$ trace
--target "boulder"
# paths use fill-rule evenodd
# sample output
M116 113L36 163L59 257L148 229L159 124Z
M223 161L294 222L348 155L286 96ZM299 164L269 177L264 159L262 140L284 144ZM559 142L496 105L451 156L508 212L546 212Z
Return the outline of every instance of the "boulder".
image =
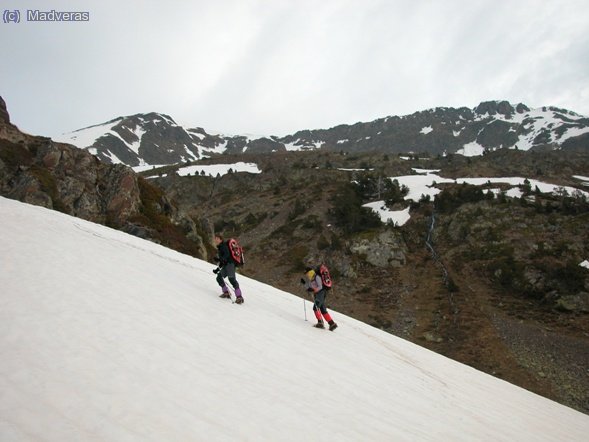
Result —
M581 292L574 295L566 295L559 298L556 302L556 307L561 310L569 312L582 313L589 313L589 293L585 292Z
M388 230L371 239L364 238L353 241L350 247L350 251L355 254L363 256L367 262L374 266L383 268L390 267L399 267L406 264L406 246L400 234L392 230Z

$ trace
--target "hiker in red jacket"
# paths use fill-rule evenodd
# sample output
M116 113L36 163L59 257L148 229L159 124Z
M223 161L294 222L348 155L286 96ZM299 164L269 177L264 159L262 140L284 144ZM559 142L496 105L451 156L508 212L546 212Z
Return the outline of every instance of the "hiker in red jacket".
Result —
M329 289L323 282L321 275L317 273L312 267L305 267L305 275L306 279L301 278L301 283L305 285L307 291L313 294L314 298L313 310L318 322L314 327L319 328L325 328L323 318L328 322L329 330L333 331L337 328L337 324L333 320L331 316L328 312L325 304L327 292Z

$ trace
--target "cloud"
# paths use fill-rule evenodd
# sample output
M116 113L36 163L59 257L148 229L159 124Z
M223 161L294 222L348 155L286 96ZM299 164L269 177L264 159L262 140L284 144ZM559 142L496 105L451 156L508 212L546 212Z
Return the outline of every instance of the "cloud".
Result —
M87 1L83 7L91 12L90 22L5 25L0 27L0 38L11 43L4 48L5 61L0 69L1 92L17 125L34 133L53 135L128 114L153 111L165 112L184 124L232 133L255 133L284 135L302 129L323 128L393 115L402 115L437 106L475 106L482 100L503 99L535 106L554 105L589 115L588 94L589 11L583 0L557 1L408 1L361 0L287 1L238 0L161 2L151 1ZM72 3L56 0L50 8L69 10ZM46 7L46 2L30 1L31 6Z

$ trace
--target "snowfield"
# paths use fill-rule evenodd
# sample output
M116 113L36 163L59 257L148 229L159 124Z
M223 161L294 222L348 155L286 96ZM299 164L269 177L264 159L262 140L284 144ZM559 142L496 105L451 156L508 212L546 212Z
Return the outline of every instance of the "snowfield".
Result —
M241 306L219 298L211 264L117 231L46 209L0 198L0 441L30 441L510 441L586 441L589 430L588 416L434 353L333 311L339 327L335 332L314 329L304 318L303 299L239 275L246 302Z

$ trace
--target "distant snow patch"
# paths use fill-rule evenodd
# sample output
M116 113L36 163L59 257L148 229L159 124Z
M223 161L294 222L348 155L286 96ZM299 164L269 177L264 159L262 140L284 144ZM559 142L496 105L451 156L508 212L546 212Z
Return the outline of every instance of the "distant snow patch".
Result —
M162 167L169 166L171 166L169 164L153 165L146 165L148 164L144 165L132 167L133 170L137 173Z
M370 171L374 170L373 168L367 169L349 168L338 168L337 170L349 172L357 172Z
M111 133L118 137L120 136L111 130L115 126L122 120L118 119L108 123L92 126L74 131L74 132L67 133L52 137L54 141L72 144L79 148L83 149L93 145L97 139L109 133Z
M255 163L249 163L240 162L232 164L199 165L183 167L177 170L180 176L187 176L196 174L201 175L203 171L205 175L209 176L225 175L231 170L234 172L261 173L261 171Z
M467 157L476 156L480 156L484 154L485 148L481 145L476 141L476 140L472 142L464 145L462 149L459 149L456 153Z
M370 203L364 204L363 206L371 209L379 215L383 223L386 223L390 221L394 223L395 225L400 226L404 225L410 218L409 207L405 209L397 211L389 210L386 206L384 201L377 201Z
M583 181L581 184L581 185L585 186L589 186L589 177L578 175L574 175L573 178Z
M412 170L416 172L418 174L424 174L426 175L432 173L437 173L441 171L441 169L428 169L412 168Z
M420 131L421 134L427 134L433 131L433 128L430 126L426 126L428 127L423 127Z
M226 139L225 141L224 141L213 148L209 148L204 146L200 146L203 152L210 153L215 153L219 154L223 153L226 149L228 142Z

